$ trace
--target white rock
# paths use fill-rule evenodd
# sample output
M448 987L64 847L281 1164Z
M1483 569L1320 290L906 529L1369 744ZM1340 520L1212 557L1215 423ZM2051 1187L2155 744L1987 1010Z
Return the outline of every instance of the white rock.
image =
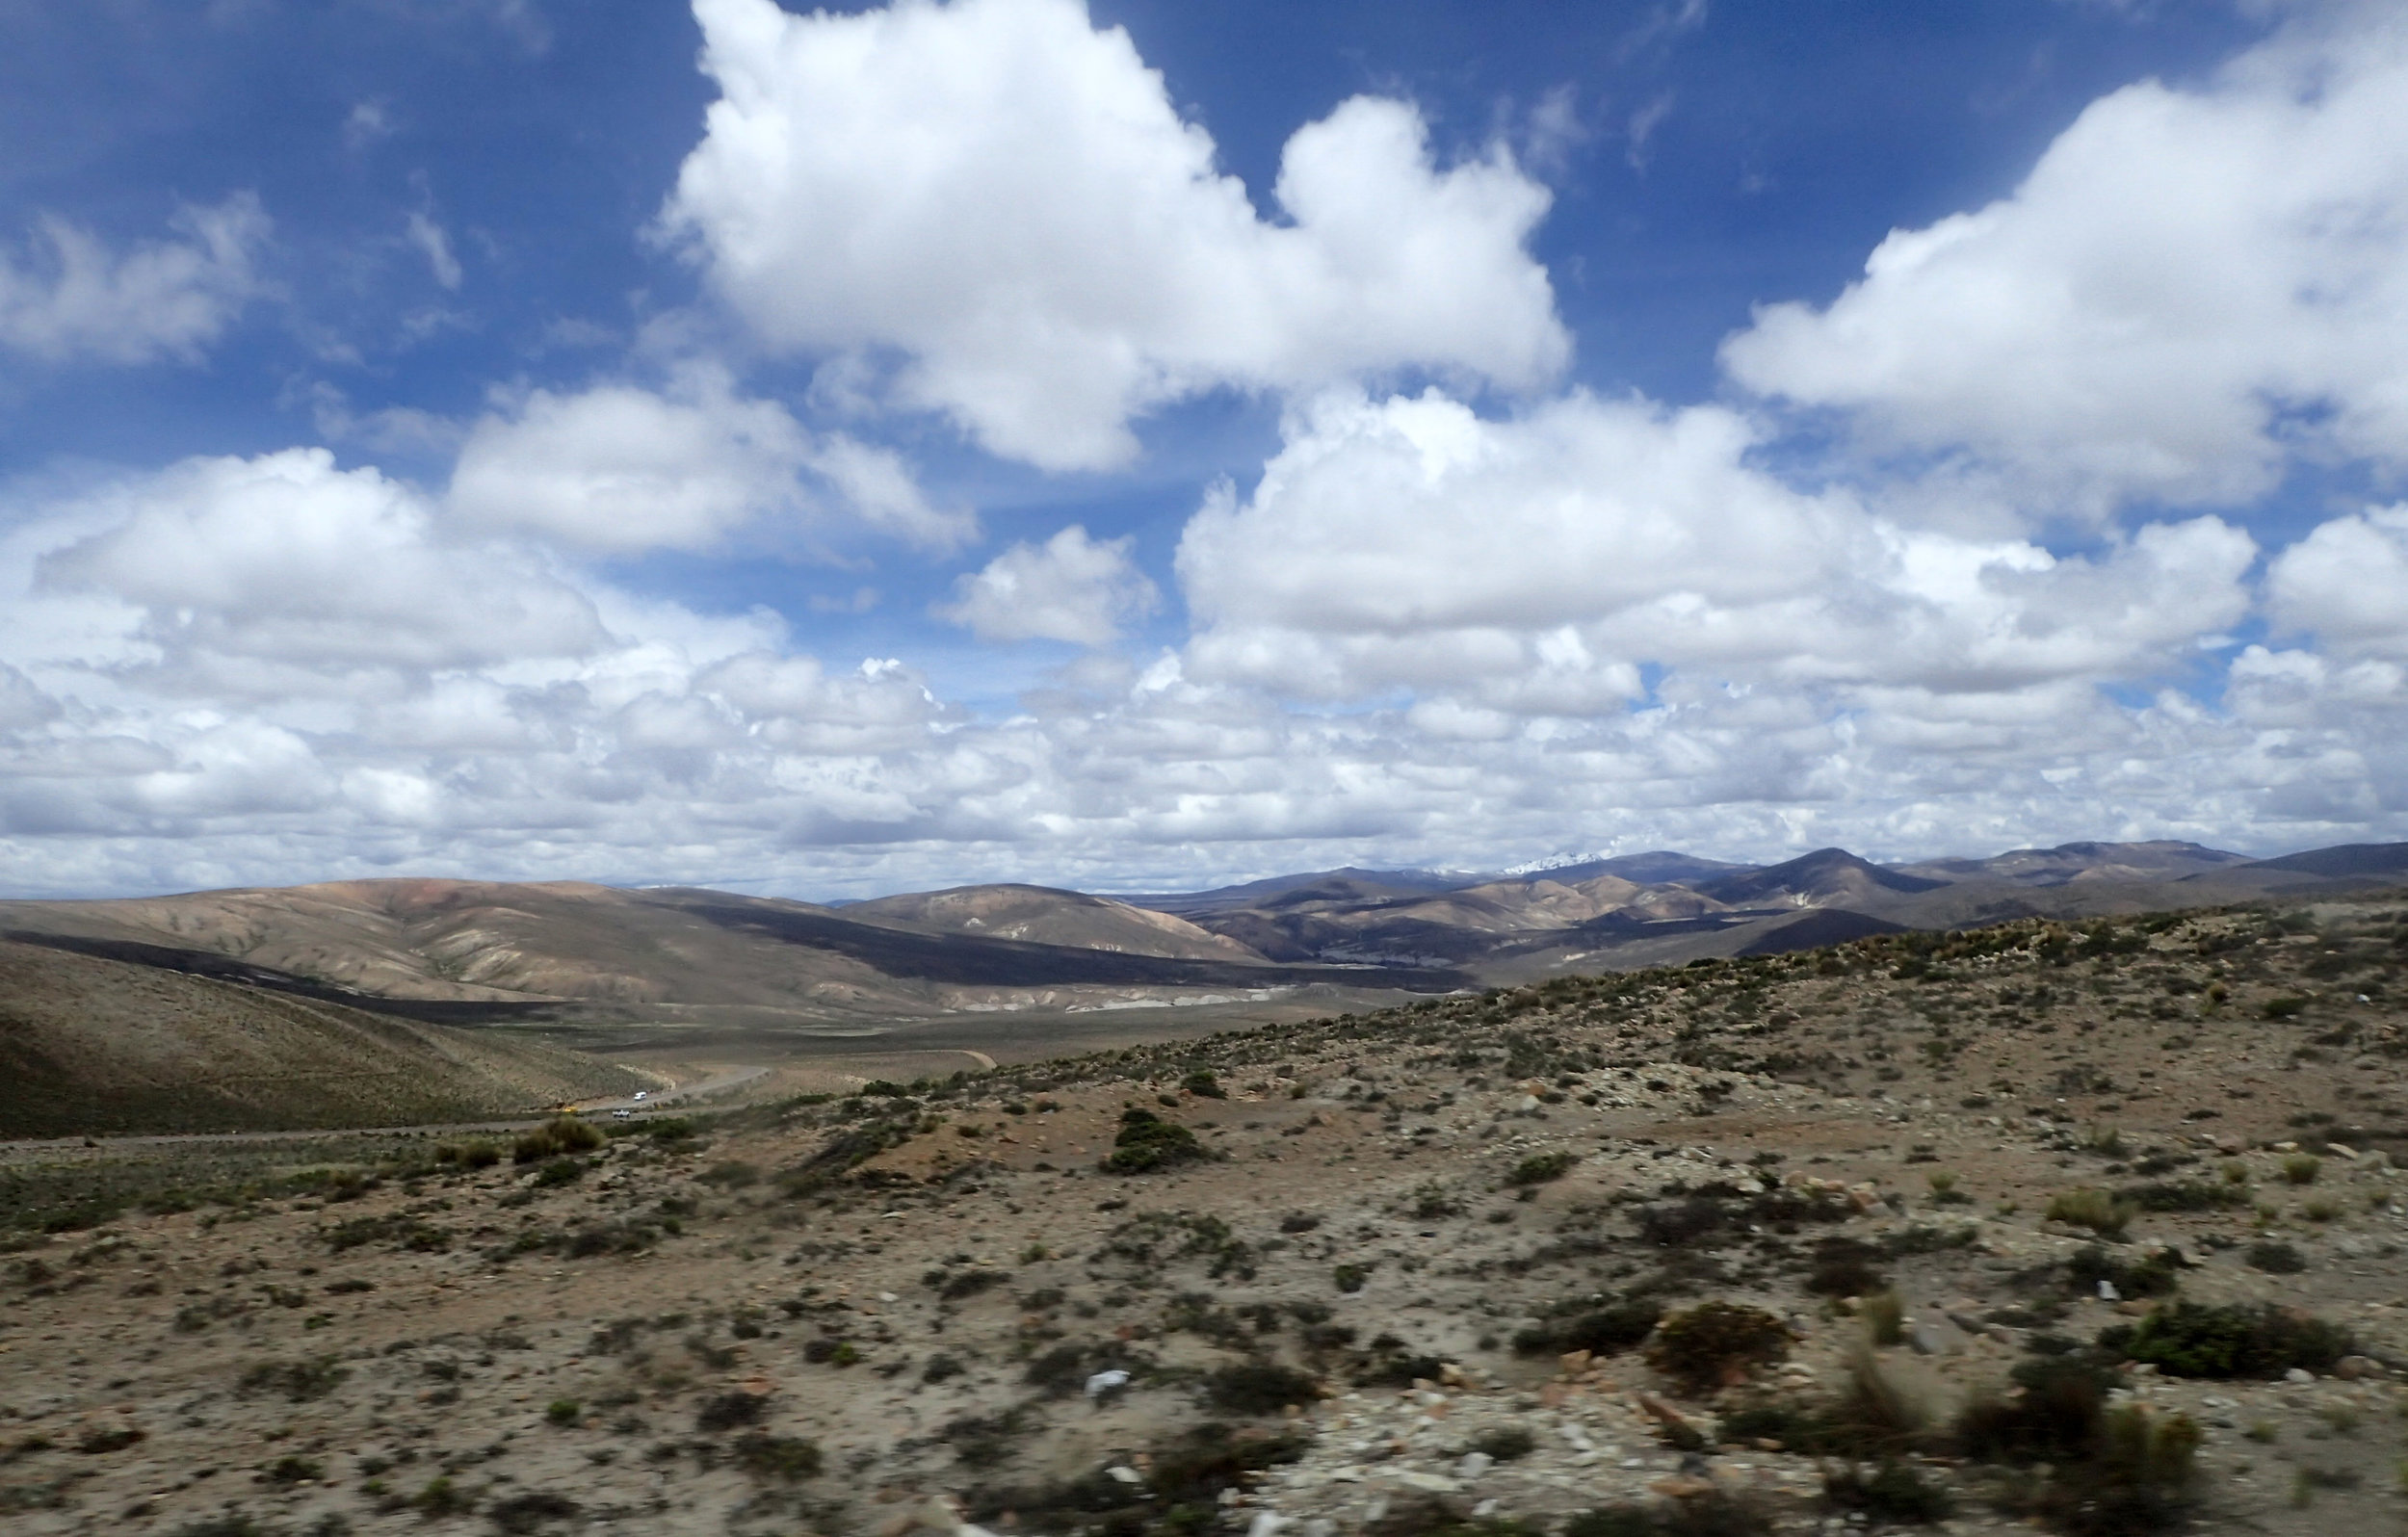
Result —
M1393 1474L1396 1481L1409 1488L1430 1493L1448 1493L1459 1491L1461 1485L1456 1479L1440 1474L1408 1471L1403 1471Z
M1475 1450L1465 1454L1455 1468L1455 1476L1466 1481L1477 1479L1493 1465L1494 1459L1488 1454Z
M1133 1468L1123 1465L1114 1465L1106 1470L1109 1476L1121 1483L1128 1485L1138 1485L1143 1483L1143 1475Z
M2296 1384L2313 1384L2316 1380L2315 1374L2303 1368L2294 1367L2286 1371L2284 1380L2288 1383Z
M1248 1537L1271 1537L1289 1524L1289 1520L1272 1511L1265 1510L1255 1515L1248 1528Z
M1131 1379L1131 1373L1125 1369L1113 1368L1092 1374L1085 1383L1085 1395L1090 1399L1097 1398L1108 1393L1126 1386Z

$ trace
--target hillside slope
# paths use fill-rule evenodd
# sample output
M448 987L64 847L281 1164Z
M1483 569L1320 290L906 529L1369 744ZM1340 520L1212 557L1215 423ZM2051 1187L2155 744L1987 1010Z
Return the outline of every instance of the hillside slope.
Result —
M895 896L843 907L842 918L934 933L958 933L1101 951L1202 960L1259 961L1265 958L1241 943L1210 932L1177 916L1081 893L1023 884L997 884Z
M0 942L0 1137L138 1132L207 1132L297 1127L380 1126L524 1114L565 1100L631 1092L654 1081L577 1054L487 1031L472 1032L372 1014L332 1003L49 948Z

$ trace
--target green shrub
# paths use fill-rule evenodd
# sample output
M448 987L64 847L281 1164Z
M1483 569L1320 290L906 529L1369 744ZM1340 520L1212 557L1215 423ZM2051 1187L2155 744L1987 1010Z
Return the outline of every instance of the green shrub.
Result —
M2105 1237L2119 1237L2137 1213L2136 1208L2103 1189L2086 1187L2063 1192L2053 1198L2046 1213L2047 1219L2088 1228Z
M2151 1312L2137 1326L2116 1326L2101 1333L2100 1344L2133 1361L2154 1364L2167 1375L2214 1378L2279 1376L2291 1368L2325 1371L2352 1348L2348 1332L2334 1324L2272 1305L2213 1305L2180 1302Z
M1333 1282L1341 1292L1351 1294L1362 1290L1374 1269L1373 1264L1366 1263L1341 1263L1333 1267Z
M2100 1245L2094 1244L2081 1248L2066 1262L2067 1276L2074 1289L2085 1294L2095 1294L2101 1281L2110 1284L2121 1297L2139 1298L2172 1294L2179 1287L2178 1271L2185 1263L2177 1250L2160 1250L2131 1263L2120 1262Z
M2297 1248L2286 1242L2267 1240L2254 1243L2244 1252L2244 1262L2253 1268L2271 1274L2294 1274L2302 1272L2308 1267L2306 1259Z
M1487 1455L1498 1463L1509 1463L1531 1454L1537 1446L1537 1437L1526 1427L1519 1425L1494 1427L1474 1438L1469 1445L1469 1449Z
M323 1356L289 1362L259 1362L248 1367L239 1380L239 1391L246 1394L278 1393L296 1404L327 1396L349 1373L330 1357Z
M1115 1173L1132 1174L1151 1172L1187 1162L1208 1160L1212 1156L1187 1127L1164 1120L1150 1111L1134 1107L1123 1111L1121 1127L1115 1137L1114 1151L1103 1160L1104 1167Z
M1642 1298L1634 1298L1589 1307L1561 1319L1518 1332L1512 1342L1516 1351L1523 1354L1558 1354L1584 1349L1595 1355L1614 1355L1637 1346L1654 1331L1663 1312L1660 1303Z
M577 1182L584 1177L585 1164L578 1159L563 1158L548 1161L532 1177L536 1188L552 1188Z
M2232 1184L2217 1185L2197 1181L2148 1184L2126 1187L2116 1192L2116 1199L2145 1212L2205 1212L2249 1205L2247 1192Z
M2031 1358L2019 1364L2012 1374L2018 1393L2010 1397L1983 1392L1969 1398L1955 1420L1952 1440L1961 1455L1979 1461L2014 1464L2061 1463L2084 1458L2094 1453L2102 1434L2107 1390L2116 1383L2115 1373L2084 1354Z
M701 1432L712 1433L757 1424L766 1415L768 1404L766 1395L741 1391L735 1391L715 1395L704 1400L696 1410L696 1429Z
M2194 1502L2195 1456L2204 1435L2194 1420L2179 1413L2159 1413L2151 1406L2134 1404L2107 1411L2088 1460L2055 1469L2039 1501L2040 1513L2072 1537L2127 1537L2187 1526Z
M1756 1368L1777 1363L1787 1356L1793 1337L1787 1322L1769 1312L1741 1304L1710 1302L1662 1318L1646 1352L1650 1366L1692 1390L1701 1392L1743 1382Z
M551 1491L525 1491L497 1500L487 1507L486 1515L498 1530L512 1537L538 1532L551 1524L574 1521L582 1515L582 1507L571 1498Z
M1252 1416L1273 1414L1288 1406L1310 1404L1320 1396L1316 1381L1303 1371L1270 1363L1249 1362L1223 1367L1208 1373L1203 1381L1207 1394L1215 1407L1228 1413Z
M738 1438L731 1448L736 1466L755 1477L792 1482L817 1477L823 1471L824 1459L818 1445L806 1439L755 1432Z
M76 1451L92 1455L111 1453L138 1444L146 1438L146 1431L127 1423L96 1426L83 1433L76 1442Z
M591 1151L604 1145L606 1137L600 1130L573 1115L563 1114L553 1118L517 1137L512 1150L513 1161L521 1164L538 1161L564 1154Z
M456 1164L466 1169L481 1169L499 1163L502 1150L492 1142L483 1139L473 1139L468 1141L439 1144L433 1155L437 1162Z
M1226 1099L1226 1093L1217 1082L1215 1073L1207 1069L1189 1073L1182 1081L1182 1088L1199 1098Z
M475 1506L474 1497L457 1487L450 1475L437 1475L406 1502L430 1520L469 1513Z
M1862 1466L1849 1462L1824 1472L1823 1497L1836 1508L1861 1513L1871 1522L1926 1524L1945 1520L1953 1513L1953 1501L1947 1489L1906 1463L1893 1460L1878 1463L1869 1474Z
M1579 1162L1578 1155L1568 1150L1532 1155L1521 1160L1506 1176L1505 1184L1517 1186L1532 1186L1560 1179Z
M2294 1153L2285 1158L2281 1166L2284 1179L2295 1185L2313 1185L2319 1176L2322 1164L2318 1158L2305 1153Z
M563 1397L554 1399L546 1406L545 1419L554 1425L573 1426L582 1420L582 1407L576 1399Z

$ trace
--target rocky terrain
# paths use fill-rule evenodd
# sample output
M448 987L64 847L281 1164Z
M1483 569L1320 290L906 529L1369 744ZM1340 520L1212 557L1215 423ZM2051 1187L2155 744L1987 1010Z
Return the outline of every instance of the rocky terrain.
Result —
M390 1532L1034 1532L1616 1537L1875 1529L2352 1532L2397 1525L2408 1328L2408 1194L2392 1159L2408 1142L2408 894L2361 894L2070 924L2034 920L1429 998L1398 1007L676 1118L536 1126L523 1134L200 1146L47 1145L0 1163L9 1237L0 1328L0 1506L12 1533L127 1530L181 1537Z

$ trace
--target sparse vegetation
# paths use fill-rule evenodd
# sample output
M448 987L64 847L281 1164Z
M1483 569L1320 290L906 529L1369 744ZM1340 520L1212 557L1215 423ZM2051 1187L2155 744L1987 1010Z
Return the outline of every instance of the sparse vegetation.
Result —
M523 1165L570 1154L589 1152L602 1147L608 1139L598 1128L575 1116L561 1114L518 1137L512 1148L512 1160Z
M2119 1199L2107 1190L2085 1187L2063 1192L2053 1198L2046 1211L2047 1219L2090 1229L2104 1237L2120 1238L2138 1212L2138 1208L2131 1202Z
M1793 1337L1787 1322L1765 1310L1741 1304L1711 1302L1663 1317L1647 1351L1649 1364L1695 1392L1743 1383L1757 1370L1787 1358Z
M1521 1160L1506 1175L1506 1185L1518 1186L1530 1186L1553 1182L1561 1178L1577 1164L1579 1156L1567 1151L1560 1151L1546 1154L1532 1155Z
M2101 1334L2101 1344L2128 1360L2152 1364L2169 1375L2218 1378L2277 1376L2290 1368L2326 1371L2352 1347L2348 1334L2334 1324L2268 1303L2252 1306L2178 1302L2150 1313L2137 1326L2116 1326Z
M733 1526L841 1529L835 1511L882 1489L954 1489L985 1529L1198 1537L1244 1521L1220 1495L1248 1490L1294 1521L1359 1522L1370 1491L1330 1474L1379 1456L1380 1537L1706 1533L1842 1521L1876 1532L1994 1508L2081 1537L2262 1517L2299 1488L2335 1531L2377 1521L2389 1441L2370 1415L2390 1337L2371 1313L2368 1363L2336 1325L2269 1305L2306 1297L2283 1277L2396 1272L2388 1153L2408 1122L2408 1048L2388 1003L2316 1007L2291 1026L2204 1026L2214 966L2244 1011L2310 966L2335 971L2327 999L2379 989L2408 963L2408 907L2363 931L2320 903L2312 938L2250 913L1876 937L1832 950L1428 998L1402 1007L784 1100L598 1127L609 1142L484 1176L516 1138L402 1137L177 1150L61 1149L0 1168L9 1212L0 1271L20 1367L85 1377L129 1404L0 1442L0 1510L117 1511L136 1468L188 1468L238 1444L261 1533L319 1537L317 1512L563 1533L664 1493ZM1640 1435L1713 1460L1693 1471L1585 1450L1597 1404L1644 1396ZM162 1534L242 1500L226 1478L171 1489L145 1523ZM145 1350L215 1362L217 1396L165 1396ZM1763 1510L1714 1492L1740 1459L1792 1492ZM2197 1426L2162 1406L2209 1391L2230 1438L2200 1451ZM1523 1485L1587 1490L1588 1515L1517 1505ZM1985 1391L1967 1372L2017 1345L2012 1376ZM2288 1138L2319 1171L2286 1197ZM2294 1367L2353 1380L2305 1392L2280 1383ZM2144 1390L2136 1366L2214 1382ZM2051 1163L2066 1185L2033 1200L2024 1181ZM918 1427L886 1440L848 1432L854 1420ZM1302 1458L1298 1482L1251 1477ZM1975 1189L1984 1221L1951 1219Z
M1211 1155L1188 1128L1165 1120L1143 1108L1131 1108L1123 1112L1112 1153L1104 1159L1104 1166L1114 1173L1139 1174L1207 1159Z

